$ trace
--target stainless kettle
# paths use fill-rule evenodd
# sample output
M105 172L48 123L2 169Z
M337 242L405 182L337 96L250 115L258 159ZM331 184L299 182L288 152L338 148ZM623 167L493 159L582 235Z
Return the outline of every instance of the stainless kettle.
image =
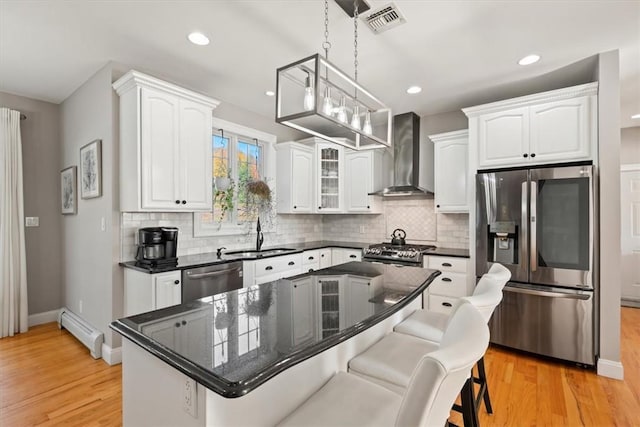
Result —
M398 229L400 228L394 230L391 236L392 237L391 244L394 245L405 245L406 232L402 229Z

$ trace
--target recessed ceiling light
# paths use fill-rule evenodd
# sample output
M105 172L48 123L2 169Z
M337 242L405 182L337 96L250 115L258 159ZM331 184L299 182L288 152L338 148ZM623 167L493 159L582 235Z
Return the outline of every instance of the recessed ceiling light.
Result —
M407 93L412 94L416 94L421 92L422 90L422 88L418 86L412 86L407 89Z
M634 114L636 115L632 115L631 118L634 119L640 119L640 114Z
M519 66L520 65L530 65L539 61L540 60L540 56L535 54L531 54L524 57L518 61Z
M275 95L275 92L271 91L272 90L267 90L265 93L266 96L270 96L270 97Z
M210 42L209 38L203 34L199 32L193 32L188 35L188 40L194 44L202 46L208 45Z

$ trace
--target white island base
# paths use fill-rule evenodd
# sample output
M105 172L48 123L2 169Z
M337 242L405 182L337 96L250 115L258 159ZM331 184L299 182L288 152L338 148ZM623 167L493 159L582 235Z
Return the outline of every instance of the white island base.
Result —
M160 426L186 427L197 426L239 426L243 427L272 426L276 424L297 407L331 378L334 373L347 370L349 360L366 349L392 330L394 326L421 307L420 298L416 299L388 318L340 344L322 352L280 373L244 396L237 398L226 398L206 388L200 384L196 384L194 416L187 412L185 401L187 383L191 384L191 379L128 339L123 339L123 422L125 427Z

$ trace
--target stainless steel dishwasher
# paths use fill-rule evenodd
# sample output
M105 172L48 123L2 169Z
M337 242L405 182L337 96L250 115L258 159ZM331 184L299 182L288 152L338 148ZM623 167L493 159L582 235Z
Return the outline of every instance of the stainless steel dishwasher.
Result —
M202 298L208 296L242 288L243 286L243 276L242 261L220 264L184 270L182 274L182 303L184 303Z

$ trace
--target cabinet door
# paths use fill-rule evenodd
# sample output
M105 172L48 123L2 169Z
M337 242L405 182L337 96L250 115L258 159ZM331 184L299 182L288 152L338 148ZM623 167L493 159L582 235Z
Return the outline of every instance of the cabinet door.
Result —
M467 138L444 142L435 143L435 198L436 210L440 212L468 212L469 208L467 200L467 179L468 147Z
M318 172L317 191L317 210L319 213L330 212L341 212L343 208L343 160L343 151L342 147L332 145L318 144L317 147Z
M510 166L528 164L529 158L529 107L524 107L515 109L479 116L478 154L479 167Z
M570 160L586 160L591 159L591 127L590 96L547 103L530 107L531 125L530 157L533 162L554 162Z
M315 332L315 326L316 292L317 294L314 278L308 277L301 280L296 280L293 285L292 304L293 330L293 344L297 346L306 342L314 340Z
M154 302L154 309L158 309L179 304L181 303L181 274L180 270L175 272L155 275L154 280L155 295Z
M142 87L141 92L141 188L141 209L175 210L180 208L180 203L178 183L179 175L177 159L179 155L178 142L179 99L175 96Z
M180 100L180 132L179 137L180 151L179 166L181 192L180 193L182 208L190 211L199 210L210 211L212 206L212 195L213 191L212 180L212 112L211 108L186 100Z
M142 330L141 332L163 345L173 350L178 350L178 347L180 336L181 319L177 316L168 320L146 326L142 326Z
M333 265L332 262L332 250L330 249L322 249L319 251L320 255L320 268L327 268Z
M291 176L292 182L290 183L292 212L301 213L309 213L313 212L313 153L308 151L292 149L291 156L291 168L292 172Z
M371 196L367 194L373 191L373 174L372 170L373 166L373 153L370 151L366 152L345 153L345 203L347 212L371 212Z

